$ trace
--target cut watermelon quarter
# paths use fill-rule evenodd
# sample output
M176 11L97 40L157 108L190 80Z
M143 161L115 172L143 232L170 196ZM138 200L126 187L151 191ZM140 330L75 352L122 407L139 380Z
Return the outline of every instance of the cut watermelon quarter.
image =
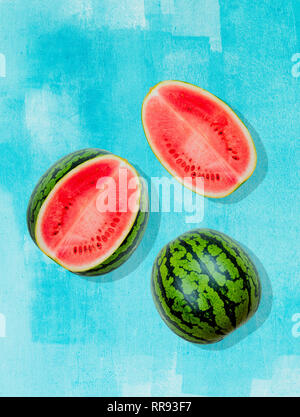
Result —
M100 275L110 272L125 262L137 247L143 236L148 221L148 194L144 183L136 170L125 160L104 150L94 149L83 149L66 156L54 164L40 179L32 194L27 211L27 222L30 235L39 248L48 256L63 267L77 274L89 276Z
M250 134L246 127L230 107L218 98L202 88L180 81L163 81L152 88L144 100L142 108L142 121L146 137L155 155L166 169L177 179L187 187L200 194L214 198L224 197L230 194L235 190L251 176L256 166L256 150Z

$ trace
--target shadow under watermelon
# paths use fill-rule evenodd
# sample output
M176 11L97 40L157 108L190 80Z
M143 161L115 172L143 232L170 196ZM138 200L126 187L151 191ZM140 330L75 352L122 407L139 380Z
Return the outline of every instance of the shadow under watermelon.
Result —
M239 242L238 243L251 258L257 269L260 278L261 286L261 298L258 310L250 320L227 336L221 341L217 343L208 345L195 345L203 350L219 351L225 350L232 347L240 342L251 334L258 330L265 322L271 313L273 300L273 293L270 279L262 263L256 255L248 248Z
M142 263L151 250L155 242L159 232L161 217L161 212L150 212L150 209L152 205L151 198L158 199L158 196L155 189L149 193L149 213L148 223L143 237L137 248L126 262L118 268L111 272L100 276L91 277L77 276L88 281L97 283L112 282L117 281L132 274ZM150 190L149 184L151 184L150 179L137 164L132 164L137 170L148 186L148 190Z

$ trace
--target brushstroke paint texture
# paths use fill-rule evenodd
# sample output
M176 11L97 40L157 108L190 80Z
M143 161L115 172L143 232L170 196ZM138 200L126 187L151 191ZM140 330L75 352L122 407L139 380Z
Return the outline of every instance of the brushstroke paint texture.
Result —
M207 37L209 40L211 51L221 52L222 50L220 27L220 21L219 4L218 0L162 0L158 1L148 0L144 0L145 8L151 18L149 22L150 26L154 29L169 32L174 36L185 37Z
M300 0L275 0L271 2L236 0L225 2L213 0L72 0L44 2L33 0L1 0L0 5L0 53L5 56L6 77L0 77L0 250L1 262L0 285L0 313L6 317L6 338L0 338L0 395L189 395L244 396L274 393L286 395L286 386L291 384L291 394L300 393L299 366L300 339L292 336L293 316L299 312L300 292L298 269L299 231L299 201L297 164L299 160L300 78L292 76L292 57L300 51ZM263 284L264 295L257 315L226 342L204 349L185 342L171 333L157 315L149 291L151 263L162 246L189 228L182 213L153 213L143 241L131 260L100 283L75 277L53 263L38 251L29 238L25 220L26 207L33 187L42 173L61 156L79 148L100 147L127 158L150 177L159 177L166 174L146 143L140 119L141 104L150 87L163 79L180 79L197 84L219 96L240 113L254 135L258 150L258 167L251 180L227 201L205 200L204 221L198 226L218 229L246 245L260 260L269 278L273 293L273 301L268 285Z
M5 76L6 78L6 58L4 54L2 53L0 53L0 77L4 78Z
M39 148L41 152L47 153L48 151L52 155L56 152L61 154L69 152L70 146L70 137L72 137L72 147L77 148L81 145L78 139L79 133L79 126L78 105L73 98L62 90L59 94L51 90L47 85L40 89L32 89L25 93L25 123L31 138L31 146L35 149Z
M5 338L6 336L6 318L4 314L0 313L0 338Z
M271 397L299 397L300 375L300 356L293 355L295 356L282 356L277 359L274 365L271 379L264 380L260 379L255 379L252 381L251 396L256 397L260 397L264 396ZM281 384L277 384L279 380Z

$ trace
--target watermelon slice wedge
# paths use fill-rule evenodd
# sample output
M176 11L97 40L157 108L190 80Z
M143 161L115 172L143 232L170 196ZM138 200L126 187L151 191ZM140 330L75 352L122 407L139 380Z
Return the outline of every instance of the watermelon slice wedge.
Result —
M142 107L142 121L146 137L155 155L166 169L177 179L186 186L194 191L207 197L218 198L228 196L251 176L255 168L257 159L255 147L249 131L230 107L218 98L202 88L180 81L163 81L152 88L145 98Z
M146 227L148 216L148 196L139 174L127 161L106 151L95 149L85 149L68 155L57 162L48 170L40 180L32 194L27 211L27 221L30 234L36 244L46 255L65 268L77 274L90 276L103 274L111 271L126 261L136 248L142 237Z

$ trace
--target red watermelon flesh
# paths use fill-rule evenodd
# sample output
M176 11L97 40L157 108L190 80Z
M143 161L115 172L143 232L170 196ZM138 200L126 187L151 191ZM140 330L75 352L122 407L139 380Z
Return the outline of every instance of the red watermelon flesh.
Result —
M49 195L46 202L41 208L36 227L36 233L39 247L49 256L64 267L73 271L83 271L98 264L103 260L108 258L120 245L130 230L137 215L134 202L138 203L140 196L139 180L136 171L125 161L118 157L110 155L95 158L70 171L62 180L58 182ZM110 180L115 183L115 191L109 188L115 196L110 198L113 205L107 212L99 211L98 198L105 188L110 186Z
M253 141L247 129L235 113L222 101L208 92L198 87L179 81L164 81L153 88L146 97L143 104L142 116L145 133L151 147L156 156L169 172L180 181L195 191L210 197L223 197L234 191L237 187L248 179L254 171L256 163L256 153ZM203 178L204 184L204 190L197 187L196 178Z

